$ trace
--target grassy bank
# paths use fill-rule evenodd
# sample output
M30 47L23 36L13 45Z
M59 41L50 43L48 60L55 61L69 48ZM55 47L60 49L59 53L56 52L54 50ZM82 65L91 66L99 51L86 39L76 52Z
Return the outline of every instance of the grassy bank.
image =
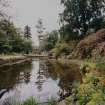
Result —
M17 54L11 55L6 55L2 54L1 56L0 54L0 59L3 60L7 60L20 59L24 59L25 57L26 56L19 54L21 55Z
M73 85L72 93L70 97L66 98L66 100L65 100L67 105L74 105L72 104L81 105L105 105L105 60L101 58L101 59L98 60L93 62L92 60L83 60L82 62L80 61L81 63L80 67L80 71L82 75L82 84L77 83ZM79 60L77 60L76 59L76 64L77 62L78 61L79 63Z
M53 62L58 62L62 64L66 64L69 65L73 63L73 64L77 64L78 65L80 69L78 69L80 72L82 76L82 83L77 83L73 84L72 92L71 96L70 96L63 101L66 102L66 105L75 105L73 104L78 105L105 105L105 58L100 58L96 60L90 59L86 59L82 60L74 59L68 60L70 59L63 59L53 60ZM60 102L60 105L64 104L62 103L64 102Z
M30 59L28 56L26 56L19 54L16 54L12 55L0 55L0 67L5 66L10 66L15 64L19 64L26 61Z

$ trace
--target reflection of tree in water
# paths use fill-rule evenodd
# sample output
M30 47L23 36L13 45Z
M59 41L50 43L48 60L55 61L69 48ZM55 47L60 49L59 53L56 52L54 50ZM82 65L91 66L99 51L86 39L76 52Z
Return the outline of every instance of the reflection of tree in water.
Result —
M42 89L42 86L46 79L45 80L45 76L47 77L48 77L47 74L48 76L48 72L46 71L48 71L47 66L44 60L40 60L39 63L39 70L37 74L38 74L37 78L37 82L36 82L38 90L39 90L39 93Z
M36 82L38 90L40 91L42 90L42 86L46 79L47 78L52 78L54 80L59 80L58 86L60 87L60 91L62 94L69 93L71 92L72 86L75 81L77 81L81 82L82 80L81 81L81 76L79 72L79 67L77 65L73 64L69 65L61 64L57 62L52 62L50 63L46 61L42 60L41 60L39 65L39 69L37 78L37 82Z
M24 72L24 79L25 83L29 83L30 82L30 78L31 74L30 72Z
M26 84L30 82L31 74L32 66L31 62L28 62L19 68L21 69L19 76L17 78L17 82L22 83L26 83Z
M81 75L79 71L79 67L77 65L73 64L69 65L57 63L58 62L52 62L54 63L50 63L49 62L48 67L49 76L53 78L51 79L58 80L59 80L59 83L58 84L61 89L60 91L62 94L69 93L71 92L72 86L75 81L77 81L81 82L82 80L81 79Z
M30 75L29 75L31 71L30 72L31 68L31 65L32 67L31 62L26 62L28 63L24 63L20 65L15 65L10 67L8 66L0 68L0 90L1 94L0 95L4 94L5 93L14 88L16 84L20 83L22 80L23 82L26 81L26 82L30 80Z
M30 81L31 75L31 71L24 71L20 72L19 76L17 76L17 83L24 83L28 84Z

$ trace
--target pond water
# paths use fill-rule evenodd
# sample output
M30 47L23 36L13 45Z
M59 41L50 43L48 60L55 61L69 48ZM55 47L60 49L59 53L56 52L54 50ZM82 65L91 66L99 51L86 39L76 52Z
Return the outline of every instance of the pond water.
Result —
M58 99L60 98L60 92L66 92L66 93L71 91L72 85L74 82L79 81L81 82L81 76L78 69L78 66L74 64L69 65L63 64L61 64L57 62L48 62L47 60L43 59L33 59L33 60L26 62L22 64L9 67L4 67L0 68L0 103L4 102L4 101L9 99L20 100L25 100L31 96L36 98L35 99L39 102L45 102L52 98L57 100Z

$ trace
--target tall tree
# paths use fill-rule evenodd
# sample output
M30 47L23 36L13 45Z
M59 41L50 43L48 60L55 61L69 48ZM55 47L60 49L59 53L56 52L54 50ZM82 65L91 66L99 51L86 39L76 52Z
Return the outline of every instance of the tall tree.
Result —
M43 33L45 29L43 24L43 20L40 18L37 23L36 28L37 28L37 32L39 35L43 35L41 34Z
M24 37L28 39L31 38L31 28L27 25L26 24L24 31Z
M87 34L87 32L91 30L91 29L95 31L96 31L101 28L104 27L105 19L105 0L61 0L61 4L64 6L64 10L62 14L60 14L61 18L60 17L61 21L61 22L64 26L65 28L65 25L68 26L67 30L68 28L70 32L72 31L76 31L80 34L81 34L82 37ZM65 29L64 27L63 29Z

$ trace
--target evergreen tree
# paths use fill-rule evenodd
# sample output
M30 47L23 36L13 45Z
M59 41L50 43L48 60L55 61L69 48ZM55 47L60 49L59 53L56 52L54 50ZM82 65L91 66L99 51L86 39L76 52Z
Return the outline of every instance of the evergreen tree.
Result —
M36 26L37 32L39 35L43 35L42 34L44 31L45 30L42 19L40 18L38 21Z
M28 53L32 51L32 44L31 40L27 40L21 36L23 35L19 29L17 29L13 23L13 22L8 21L10 20L3 19L1 20L0 21L0 54L3 53L7 54L12 52L19 53Z
M24 31L24 37L28 39L31 38L31 28L27 25L26 24Z

